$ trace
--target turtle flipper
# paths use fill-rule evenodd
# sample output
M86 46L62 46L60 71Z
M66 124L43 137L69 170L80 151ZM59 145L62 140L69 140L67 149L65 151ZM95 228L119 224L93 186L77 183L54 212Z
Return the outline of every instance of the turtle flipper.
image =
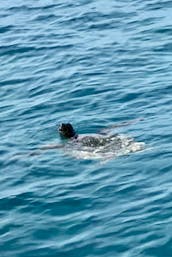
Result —
M141 118L137 118L139 119L129 120L131 121L125 121L120 123L114 124L110 126L107 128L102 129L98 132L100 133L98 134L107 135L115 128L118 128L131 125L134 124L139 121L143 121L145 119Z

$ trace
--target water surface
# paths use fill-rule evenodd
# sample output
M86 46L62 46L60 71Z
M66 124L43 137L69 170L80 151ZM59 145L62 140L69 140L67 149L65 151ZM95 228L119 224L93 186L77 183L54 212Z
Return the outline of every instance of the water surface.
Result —
M75 2L71 0L48 1L1 1L0 16L0 78L0 125L0 168L1 172L0 209L1 220L0 235L0 256L5 257L73 257L77 256L88 257L139 257L171 257L172 247L172 166L171 135L172 113L171 106L172 82L172 40L171 1L146 0L98 1L80 0ZM94 160L77 159L58 150L45 151L41 155L28 157L27 152L42 145L60 142L55 126L62 121L72 122L79 133L92 133L116 123L141 117L145 119L119 131L133 137L138 141L145 142L149 150L117 158L105 163ZM19 158L13 157L22 152Z

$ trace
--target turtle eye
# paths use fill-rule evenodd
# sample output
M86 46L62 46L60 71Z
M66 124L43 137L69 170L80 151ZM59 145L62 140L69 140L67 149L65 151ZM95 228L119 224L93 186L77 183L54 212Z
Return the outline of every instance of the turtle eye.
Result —
M64 132L68 130L65 124L63 123L59 125L59 131Z
M62 125L61 123L58 127L58 130L61 131L62 129Z

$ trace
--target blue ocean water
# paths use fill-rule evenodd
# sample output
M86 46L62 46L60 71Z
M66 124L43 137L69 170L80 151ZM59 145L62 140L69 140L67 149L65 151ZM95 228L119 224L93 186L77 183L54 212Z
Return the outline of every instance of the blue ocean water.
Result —
M2 0L0 6L0 100L0 136L1 140L0 149L0 224L0 257L7 257L113 257L165 257L172 256L172 149L171 135L172 115L171 101L172 93L172 2L167 0L123 0L119 1L85 0L74 1L70 0L22 1ZM72 122L79 133L93 133L112 124L142 117L143 120L121 130L135 139L147 143L145 151L117 158L104 163L94 160L77 159L59 150L44 151L41 155L27 156L30 151L43 145L60 142L56 126L61 122Z

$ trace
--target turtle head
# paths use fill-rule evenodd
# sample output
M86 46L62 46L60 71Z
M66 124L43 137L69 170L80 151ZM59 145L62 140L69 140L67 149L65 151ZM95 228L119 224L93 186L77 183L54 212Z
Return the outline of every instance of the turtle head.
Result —
M59 133L62 137L68 139L66 138L71 138L75 136L76 134L76 133L73 127L70 123L62 123L58 128Z

